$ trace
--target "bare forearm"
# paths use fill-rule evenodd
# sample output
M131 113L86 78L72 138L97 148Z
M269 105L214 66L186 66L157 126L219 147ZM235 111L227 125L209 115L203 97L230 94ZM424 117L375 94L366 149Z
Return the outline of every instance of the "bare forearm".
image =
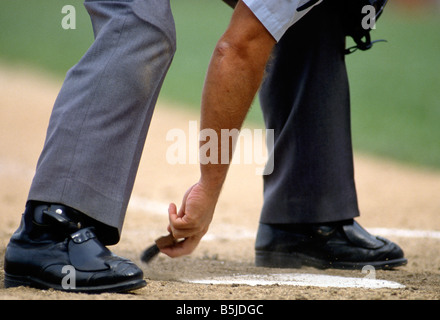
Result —
M211 222L219 195L227 173L232 156L231 142L221 144L222 129L227 130L240 129L262 79L265 66L275 41L242 1L239 1L227 30L219 41L213 54L206 78L202 98L201 125L201 140L204 132L208 131L207 141L202 141L200 151L201 179L186 192L178 212L175 204L170 205L169 212L170 224L168 229L175 238L182 238L186 240L161 251L172 257L180 256L192 252L208 229Z
M201 123L201 130L211 130L217 135L217 161L204 161L205 154L201 152L201 183L213 190L219 191L225 179L232 156L232 140L222 146L222 137L221 130L240 129L262 80L265 66L275 41L243 3L242 7L238 7L235 12L230 26L218 43L212 57L205 82L202 98ZM250 29L247 33L239 34L245 28L242 23ZM201 148L210 141L201 141ZM211 154L210 160L214 159Z
M211 162L205 160L206 154L201 153L201 164L202 182L215 188L220 188L224 181L233 152L232 147L232 142L226 144L221 141L222 137L221 130L229 130L236 129L240 130L258 87L261 80L261 69L256 73L246 61L242 61L236 56L235 49L226 47L227 45L223 44L224 47L216 50L213 56L206 80L202 98L201 131L209 129L214 131L217 138L217 150L209 150L217 153L215 162L214 157L210 157ZM201 148L205 144L210 141L201 141Z

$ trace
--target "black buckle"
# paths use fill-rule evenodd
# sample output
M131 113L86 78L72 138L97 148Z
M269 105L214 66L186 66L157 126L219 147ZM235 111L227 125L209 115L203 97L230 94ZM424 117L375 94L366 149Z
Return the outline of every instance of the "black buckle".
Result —
M48 209L43 210L44 218L50 222L48 223L54 223L59 226L60 226L65 230L70 233L78 230L82 227L81 222L73 218L76 216L72 210L64 206L60 205L51 205L46 208Z

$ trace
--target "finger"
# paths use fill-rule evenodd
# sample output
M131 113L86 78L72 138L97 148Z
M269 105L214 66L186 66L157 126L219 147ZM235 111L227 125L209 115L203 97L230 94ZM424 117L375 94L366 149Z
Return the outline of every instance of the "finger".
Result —
M183 217L185 213L185 209L186 205L185 207L186 198L183 199L185 200L183 200L180 208L177 212L177 208L176 211L176 215L179 217Z
M173 203L172 202L169 206L168 210L169 218L169 228L171 228L171 230L174 230L176 225L179 225L179 222L181 219L178 214L176 205Z
M182 203L177 215L180 217L183 217L185 215L186 207L186 202L189 195L194 187L195 186L192 186L186 191L182 200Z
M160 249L162 253L166 254L167 255L172 258L174 258L182 256L191 254L197 246L200 241L200 237L191 237L179 242L172 246L167 247Z
M177 218L178 214L177 216L177 208L175 204L174 203L170 203L169 206L168 211L169 217L173 216L173 219Z
M170 202L168 210L169 220L171 222L171 218L170 217L171 215L176 216L177 209L175 204ZM167 231L170 233L172 233L171 223L167 226Z
M176 239L187 238L194 235L194 232L191 232L191 227L187 222L182 219L177 212L176 204L172 203L171 203L168 210L169 216L169 223L168 230Z

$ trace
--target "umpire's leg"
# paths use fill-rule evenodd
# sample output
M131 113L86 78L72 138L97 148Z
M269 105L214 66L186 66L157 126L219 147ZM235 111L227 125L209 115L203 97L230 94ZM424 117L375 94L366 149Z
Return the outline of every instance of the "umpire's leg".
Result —
M68 73L53 109L44 146L31 187L28 200L32 200L63 204L74 208L109 227L102 242L115 244L118 240L150 122L158 95L175 50L175 30L169 0L136 0L102 1L85 0L85 5L90 15L95 33L95 41L81 60Z
M274 160L274 170L272 174L264 177L264 203L260 222L271 224L280 223L321 223L349 219L358 215L358 206L353 174L353 160L351 138L349 90L344 57L345 38L338 6L338 1L324 1L290 29L276 46L273 58L268 65L267 75L260 91L261 104L267 128L275 129Z

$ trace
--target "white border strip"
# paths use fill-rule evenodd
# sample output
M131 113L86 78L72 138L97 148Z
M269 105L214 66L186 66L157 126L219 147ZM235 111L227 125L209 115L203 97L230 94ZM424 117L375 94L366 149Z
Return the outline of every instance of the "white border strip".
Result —
M300 286L327 287L350 288L381 289L381 288L398 289L406 288L405 286L396 282L385 280L372 279L367 277L361 278L336 276L315 274L306 274L295 273L291 274L280 274L258 275L253 274L245 275L217 277L208 279L186 279L180 281L199 284L228 285L241 285L258 286L262 285L266 286L275 285Z

